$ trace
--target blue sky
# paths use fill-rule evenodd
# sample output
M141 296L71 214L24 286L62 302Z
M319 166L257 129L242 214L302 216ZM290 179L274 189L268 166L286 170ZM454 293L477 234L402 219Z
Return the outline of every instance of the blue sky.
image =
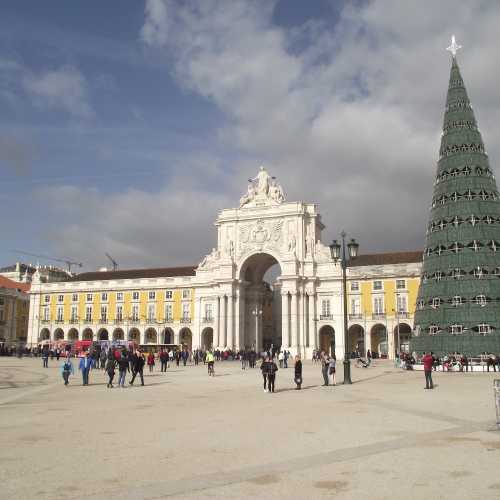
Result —
M344 227L361 241L363 252L422 248L449 69L449 56L444 50L454 32L465 47L459 59L494 168L498 165L498 125L499 121L497 31L500 9L495 1L458 7L447 0L427 11L417 2L341 2L332 0L230 1L163 0L106 2L30 1L3 1L0 30L0 201L7 210L0 222L0 265L22 259L10 249L79 259L90 269L106 264L104 252L111 252L123 267L198 263L214 244L213 222L220 208L234 206L246 187L245 181L264 162L283 184L289 199L318 202L327 227L325 241Z

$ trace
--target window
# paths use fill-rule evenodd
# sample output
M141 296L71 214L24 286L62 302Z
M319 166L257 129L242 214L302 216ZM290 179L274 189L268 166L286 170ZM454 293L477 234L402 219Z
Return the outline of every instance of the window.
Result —
M123 301L123 292L117 292L116 296L116 300L119 301Z
M58 307L57 310L57 320L58 322L62 322L63 320L63 307Z
M147 318L149 322L151 322L155 320L155 305L153 304L148 304L147 314Z
M434 279L437 281L441 281L441 280L443 277L443 273L440 271L438 271L434 273Z
M50 303L50 297L49 295L45 295L44 298L44 303L46 304Z
M135 300L139 300L139 293L138 291L134 291L132 295L132 300L137 301Z
M108 310L107 305L102 305L101 308L101 321L103 322L107 322L107 314Z
M172 304L166 304L165 307L165 320L168 321L172 321Z
M355 281L351 282L351 291L359 291L359 282Z
M359 315L360 313L360 301L358 297L353 297L355 298L351 298L351 314L354 315Z
M71 308L71 322L73 322L73 323L77 321L77 306L74 306L74 304Z
M487 300L485 295L479 295L475 297L475 301L477 305L479 305L483 307L487 305Z
M328 299L323 299L321 305L322 303L321 311L322 311L321 315L323 318L327 318L329 317L331 313L331 309L330 300Z
M441 304L441 298L437 297L433 298L432 297L431 306L431 307L435 308L439 308Z
M480 334L487 334L491 333L491 326L487 324L482 324L478 325L478 330Z
M399 289L405 289L406 287L406 282L403 278L402 280L396 280L396 288Z
M123 319L123 306L121 305L117 305L116 310L116 320L118 321L122 321Z
M375 297L374 300L373 304L374 306L374 314L375 314L379 315L384 314L384 301L383 297Z
M171 300L173 296L173 292L170 290L169 290L165 292L165 299L167 300Z
M459 268L455 268L452 272L452 277L457 280L462 278L465 274L465 272Z
M374 281L373 284L373 290L379 290L377 291L383 290L383 286L382 281Z
M463 332L463 325L455 324L450 326L450 333L453 334L462 334Z
M47 307L46 306L43 310L43 320L45 321L49 321L50 317L50 309Z
M213 318L212 311L212 304L210 303L206 304L205 305L205 319L210 320L214 319Z
M78 302L78 294L72 294L72 302Z
M432 335L436 335L438 333L439 329L440 328L436 325L430 325L429 328L429 334Z
M188 303L184 303L182 307L182 318L185 319L189 319L190 317L190 304Z
M102 294L101 292L101 301L106 302L108 299L108 294L107 292L103 292Z
M191 296L191 290L183 290L182 294L182 298L185 299L189 299Z
M87 322L91 322L92 320L92 306L87 306L86 308L85 315L85 319Z
M58 295L58 303L63 303L64 301L64 295Z
M419 310L423 310L425 304L423 299L418 299L417 303L416 304L417 309Z
M463 304L463 300L461 296L454 296L453 298L452 296L451 305L454 307L458 307Z
M133 305L132 308L132 321L138 321L139 317L139 306L137 305Z
M86 301L88 302L92 302L93 300L93 295L90 293L86 295Z
M397 298L397 309L398 313L407 313L407 297L404 295L398 295Z
M155 291L149 291L148 296L149 300L155 300L156 296L156 295Z

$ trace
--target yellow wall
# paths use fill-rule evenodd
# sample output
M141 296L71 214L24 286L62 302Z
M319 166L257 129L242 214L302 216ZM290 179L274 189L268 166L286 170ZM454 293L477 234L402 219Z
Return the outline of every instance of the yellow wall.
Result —
M372 315L372 301L371 296L372 286L371 282L360 282L361 292L361 310L362 314L367 315Z
M111 322L115 320L116 316L116 293L114 292L109 292L108 295L108 320Z
M69 323L71 316L70 312L71 308L71 304L72 294L65 294L64 296L63 309L63 318L65 323Z
M391 279L392 280L387 280L383 282L384 290L384 299L385 313L389 316L395 315L396 304L395 303L395 280Z
M93 293L93 301L92 305L93 309L92 312L92 321L95 322L95 321L100 319L100 293Z
M50 298L50 317L51 321L55 321L57 317L57 295L52 294Z
M175 290L173 293L173 320L175 321L179 321L181 317L182 313L182 309L181 302L182 294L181 290Z
M85 320L85 310L86 298L86 294L82 293L79 294L78 309L78 316L81 323Z
M147 311L148 292L140 292L139 313L139 318L141 321L145 319L146 319Z
M414 314L416 306L416 302L420 281L419 277L414 279L409 279L407 284L408 290L408 309L409 313Z
M162 291L156 291L156 319L161 322L164 318L164 314L165 290L160 290Z
M132 292L126 292L124 293L123 312L123 317L126 318L131 318L131 314L132 310L131 305L132 296Z

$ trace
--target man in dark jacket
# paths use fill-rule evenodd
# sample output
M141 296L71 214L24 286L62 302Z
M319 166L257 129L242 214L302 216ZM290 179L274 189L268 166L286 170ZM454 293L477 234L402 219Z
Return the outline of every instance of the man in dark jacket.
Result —
M432 372L434 361L434 359L430 352L427 352L423 358L422 357L422 362L424 367L424 371L426 383L426 385L425 389L432 389L434 388L432 378Z
M132 380L128 383L132 386L137 375L138 374L140 375L141 383L142 386L144 386L143 369L145 364L145 360L144 356L141 351L137 351L133 356L133 375Z
M273 359L269 360L265 367L266 373L267 371L268 392L270 392L274 393L275 391L275 382L276 372L278 371L278 367Z

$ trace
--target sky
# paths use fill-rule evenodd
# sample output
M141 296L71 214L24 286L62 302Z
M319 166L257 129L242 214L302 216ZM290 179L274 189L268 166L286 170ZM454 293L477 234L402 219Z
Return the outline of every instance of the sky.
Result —
M215 244L214 222L221 209L235 207L261 163L279 180L289 201L317 203L326 228L322 237L325 244L344 230L360 242L360 253L423 249L437 159L451 57L445 50L453 33L463 48L457 56L494 171L498 177L500 161L500 57L500 2L413 1L265 0L123 0L119 2L50 0L4 0L0 22L0 267L17 261L57 263L24 255L16 250L83 262L85 271L109 265L104 253L109 252L122 268L185 265L196 265Z

